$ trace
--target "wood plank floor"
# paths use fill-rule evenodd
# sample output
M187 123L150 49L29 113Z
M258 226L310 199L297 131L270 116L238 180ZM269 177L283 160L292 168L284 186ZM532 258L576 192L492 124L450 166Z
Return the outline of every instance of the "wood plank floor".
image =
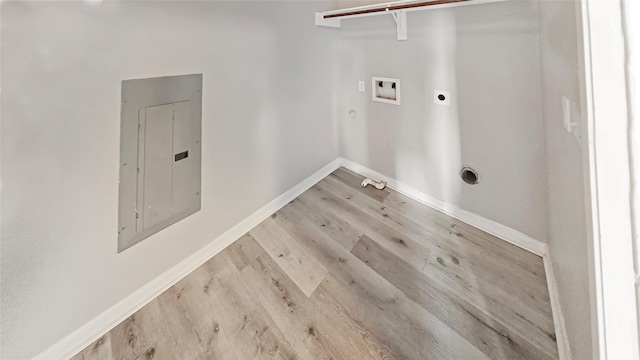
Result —
M558 359L558 352L542 259L492 236L407 198L394 191L360 187L362 176L340 168L283 208L78 354L73 359L470 359Z

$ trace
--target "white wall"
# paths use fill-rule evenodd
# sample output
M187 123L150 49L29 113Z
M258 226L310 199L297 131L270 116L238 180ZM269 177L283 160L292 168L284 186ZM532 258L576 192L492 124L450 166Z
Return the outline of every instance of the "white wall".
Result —
M627 76L630 137L629 135L630 157L631 186L632 196L631 202L634 250L634 256L636 267L636 273L640 265L640 94L639 90L640 80L640 23L633 20L640 18L640 6L635 2L633 7L630 0L626 0L623 4L623 11L627 52L626 56L628 60L626 66ZM636 287L637 310L640 315L640 287ZM640 316L638 319L640 329Z
M546 186L543 129L541 110L537 7L536 2L506 2L408 13L408 41L397 41L394 22L390 15L344 20L341 32L341 93L337 119L340 132L340 149L341 155L401 181L427 194L517 230L542 241L546 241ZM399 78L401 83L402 106L371 102L370 83L372 76ZM473 186L465 185L458 175L462 165L471 165L479 172L480 184ZM451 90L451 107L433 104L434 89ZM357 80L365 80L367 93L358 93ZM357 118L349 118L349 109L357 110Z
M541 1L539 5L540 21L540 43L543 111L546 149L549 214L548 244L558 284L558 288L573 357L577 359L592 359L591 332L591 316L589 286L587 225L586 221L583 158L582 148L579 141L563 128L562 99L563 95L576 104L580 104L578 45L575 2L569 1ZM577 117L574 121L585 123Z
M385 3L389 3L389 1L381 0L338 0L337 2L338 4L337 9L341 9L355 7Z
M22 359L36 355L203 246L235 224L338 156L331 120L334 113L332 74L332 33L313 26L313 13L336 7L330 2L104 2L100 5L90 5L85 2L2 2L1 22L2 110L2 220L1 277L2 359ZM203 114L202 210L120 254L116 253L119 145L120 80L168 75L204 73Z

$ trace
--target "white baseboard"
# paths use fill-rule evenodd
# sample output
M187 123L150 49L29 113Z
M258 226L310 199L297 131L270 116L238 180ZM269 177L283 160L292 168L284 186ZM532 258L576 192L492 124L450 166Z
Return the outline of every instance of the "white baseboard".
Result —
M484 231L526 250L540 256L545 256L546 244L527 235L513 229L509 227L462 209L456 206L430 196L411 187L393 178L386 176L364 166L347 159L340 158L342 166L362 175L373 179L386 181L389 187L419 202Z
M572 358L567 335L563 313L561 307L557 286L557 282L554 273L551 257L548 250L543 258L543 259L552 312L557 343L558 347L559 357L560 360L569 360Z
M144 306L205 262L220 252L265 219L338 168L343 166L364 176L386 181L389 187L415 200L542 257L544 260L559 348L560 359L570 359L569 350L553 272L546 251L546 244L508 227L434 198L398 181L345 158L338 158L252 214L201 249L142 287L34 358L38 360L67 359L73 356L98 339L114 327Z
M223 250L247 232L338 168L341 164L341 159L336 159L272 201L258 210L224 233L203 248L171 268L72 333L38 355L33 359L40 360L65 359L70 358L98 339L114 327L165 291L198 267Z

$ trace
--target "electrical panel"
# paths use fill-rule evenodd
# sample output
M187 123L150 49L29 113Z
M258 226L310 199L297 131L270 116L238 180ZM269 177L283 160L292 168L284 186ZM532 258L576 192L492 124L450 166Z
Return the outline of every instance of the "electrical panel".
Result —
M143 79L122 81L121 148L118 230L118 252L122 251L201 209L201 118L202 74Z

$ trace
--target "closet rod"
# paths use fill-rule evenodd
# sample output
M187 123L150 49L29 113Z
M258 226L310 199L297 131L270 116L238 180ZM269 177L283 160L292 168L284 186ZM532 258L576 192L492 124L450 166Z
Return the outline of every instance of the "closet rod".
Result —
M402 10L411 8L422 7L445 4L470 1L472 0L436 0L434 1L425 1L416 3L388 6L378 8L357 10L341 13L328 14L323 16L324 19L366 14L380 12L385 12L389 11Z

